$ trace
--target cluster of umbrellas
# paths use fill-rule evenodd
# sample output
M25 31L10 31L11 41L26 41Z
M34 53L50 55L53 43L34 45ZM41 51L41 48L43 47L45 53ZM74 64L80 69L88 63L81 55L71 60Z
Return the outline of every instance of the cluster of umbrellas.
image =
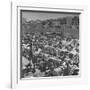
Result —
M23 39L22 40L22 66L21 71L22 69L21 73L22 71L22 77L43 77L60 76L66 76L75 75L79 75L79 40L75 38L69 37L63 37L62 39L62 36L58 36L56 33L56 35L52 35L52 33L48 35L48 34L43 35L39 33L37 37L37 35L36 32L35 34L31 35L33 34L25 34ZM49 37L50 35L51 37L51 38Z

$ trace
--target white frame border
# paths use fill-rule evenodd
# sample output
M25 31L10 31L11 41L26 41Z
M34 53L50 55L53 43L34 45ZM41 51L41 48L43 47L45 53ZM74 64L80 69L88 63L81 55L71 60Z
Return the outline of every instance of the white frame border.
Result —
M30 3L21 3L15 2L11 3L11 32L12 30L11 35L11 55L12 53L11 58L11 86L12 88L25 87L39 87L43 86L46 87L46 86L67 85L76 84L74 85L83 84L87 83L87 65L88 63L84 61L88 58L86 58L87 55L85 53L86 49L85 51L85 46L87 47L85 43L86 42L87 44L86 39L87 35L85 31L85 29L87 29L86 23L83 23L88 19L84 18L87 17L87 8L84 6L65 6L67 5L63 6L61 4L59 8L56 8L52 6L54 5L49 5L49 7L43 7L31 6ZM67 78L69 79L65 78L59 77L60 79L55 78L49 79L51 78L45 79L39 79L35 80L37 79L30 80L32 79L26 80L20 80L20 59L19 61L20 57L20 38L17 37L20 37L20 18L17 16L20 16L20 11L21 9L26 10L34 10L49 11L70 12L77 12L81 13L80 18L80 42L81 46L80 51L81 52L80 57L82 61L81 64L82 62L81 69L81 75L78 79L77 77L73 78ZM24 8L23 8L24 6L28 6ZM17 27L18 25L18 29ZM82 33L81 31L82 29ZM17 64L18 62L18 66Z

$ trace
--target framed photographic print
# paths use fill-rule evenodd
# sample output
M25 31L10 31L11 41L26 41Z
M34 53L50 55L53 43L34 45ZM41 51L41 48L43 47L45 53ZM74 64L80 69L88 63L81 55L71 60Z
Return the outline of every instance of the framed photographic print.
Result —
M11 35L12 41L11 39L12 49L11 48L12 56L11 66L12 70L12 76L11 78L12 88L17 87L23 87L42 86L46 86L53 85L58 84L56 85L69 84L74 84L81 83L85 82L85 79L86 65L82 65L86 63L84 60L85 56L83 52L83 39L82 39L85 32L83 34L83 30L85 29L84 25L85 15L85 9L80 7L81 8L71 7L73 8L63 7L65 6L57 8L53 7L46 7L30 6L30 4L20 3L12 3L11 6L11 27L12 31Z

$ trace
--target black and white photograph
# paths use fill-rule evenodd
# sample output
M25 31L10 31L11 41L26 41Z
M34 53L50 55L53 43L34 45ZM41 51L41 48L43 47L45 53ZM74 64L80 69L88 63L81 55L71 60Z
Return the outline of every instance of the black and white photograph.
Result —
M79 76L80 74L80 49L79 51L80 45L80 31L79 33L80 25L80 13L70 12L63 12L45 11L26 10L21 10L20 13L20 77L22 78L41 77L59 77L64 76L62 77L69 76L75 77L73 76Z

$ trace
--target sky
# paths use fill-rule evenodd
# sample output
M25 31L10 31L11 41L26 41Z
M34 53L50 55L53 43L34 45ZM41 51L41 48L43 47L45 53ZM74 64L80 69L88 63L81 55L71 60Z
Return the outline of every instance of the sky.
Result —
M69 16L76 16L80 14L70 13L54 13L40 12L36 12L26 11L22 11L22 17L26 19L27 21L34 20L40 20L51 19L55 19L64 17Z

